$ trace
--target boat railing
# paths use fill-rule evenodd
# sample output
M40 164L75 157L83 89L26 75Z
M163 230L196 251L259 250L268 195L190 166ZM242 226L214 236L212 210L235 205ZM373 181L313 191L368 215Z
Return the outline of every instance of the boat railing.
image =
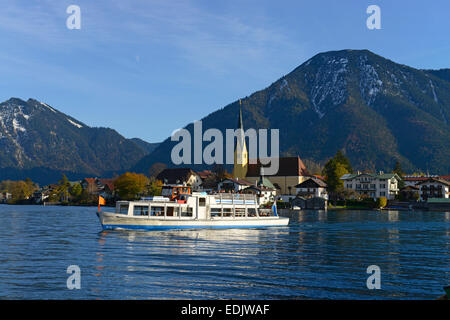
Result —
M257 200L256 195L252 194L244 194L224 193L219 193L214 195L217 204L218 203L239 204L256 204Z

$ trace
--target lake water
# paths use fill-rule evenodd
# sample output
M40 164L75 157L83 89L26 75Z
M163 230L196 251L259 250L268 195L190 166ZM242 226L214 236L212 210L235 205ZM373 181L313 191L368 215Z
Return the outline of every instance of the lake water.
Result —
M9 206L0 204L0 299L287 299L434 299L443 294L443 287L450 284L450 212L311 211L292 213L290 226L281 228L206 230L155 231L142 232L114 231L102 232L94 207L74 207ZM368 290L366 284L369 275L365 271L372 264L381 268L381 290ZM78 265L81 271L81 289L67 290L67 268L71 265Z

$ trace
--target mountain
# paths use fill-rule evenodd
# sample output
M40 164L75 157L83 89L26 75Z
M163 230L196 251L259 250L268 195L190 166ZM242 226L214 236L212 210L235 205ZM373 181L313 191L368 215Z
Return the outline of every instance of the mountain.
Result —
M42 184L55 182L60 178L62 173L66 173L70 179L77 179L88 176L110 176L124 171L132 166L149 152L139 146L133 141L125 138L111 128L92 128L46 104L32 99L25 101L16 98L12 98L0 104L0 150L2 150L0 158L0 180L7 179L21 179L28 177Z
M397 159L406 171L420 170L443 174L450 172L450 69L432 70L421 70L396 63L366 50L342 50L318 54L266 88L242 99L244 128L265 128L280 129L280 153L284 156L299 155L305 159L323 163L340 149L349 157L355 169L391 171ZM203 129L216 128L224 132L226 128L236 128L239 105L236 101L202 119ZM138 162L133 170L146 172L153 163L160 162L173 166L170 157L172 147L178 142L172 142L169 137L151 153ZM190 124L185 127L192 133L194 125Z
M150 143L143 140L139 138L131 138L133 139L129 139L132 141L140 147L145 153L149 154L155 150L158 147L159 143Z

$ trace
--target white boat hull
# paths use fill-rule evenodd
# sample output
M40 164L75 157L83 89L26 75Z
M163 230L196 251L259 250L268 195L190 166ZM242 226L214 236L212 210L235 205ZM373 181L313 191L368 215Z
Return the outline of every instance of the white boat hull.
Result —
M239 217L203 219L181 218L173 217L175 218L139 217L132 217L110 212L96 212L99 218L103 229L106 230L118 229L141 230L155 230L178 229L218 228L254 228L287 226L289 222L289 218L280 217L276 216L266 217L238 218Z

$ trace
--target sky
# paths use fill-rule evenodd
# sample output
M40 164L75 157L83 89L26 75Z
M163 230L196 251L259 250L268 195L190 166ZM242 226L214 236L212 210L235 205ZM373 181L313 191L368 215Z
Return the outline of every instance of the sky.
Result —
M15 97L23 99L33 98L46 103L90 126L112 128L128 138L138 137L149 142L159 142L170 136L172 132L221 108L268 86L319 52L346 49L367 49L396 62L418 68L431 69L450 68L450 2L446 0L423 1L385 0L348 0L344 1L322 0L311 1L219 0L179 1L175 0L38 0L2 0L0 10L0 102ZM369 5L378 5L381 11L381 30L369 30L365 23L370 15L366 11ZM65 11L71 5L80 6L81 29L68 29L65 22L71 14Z

